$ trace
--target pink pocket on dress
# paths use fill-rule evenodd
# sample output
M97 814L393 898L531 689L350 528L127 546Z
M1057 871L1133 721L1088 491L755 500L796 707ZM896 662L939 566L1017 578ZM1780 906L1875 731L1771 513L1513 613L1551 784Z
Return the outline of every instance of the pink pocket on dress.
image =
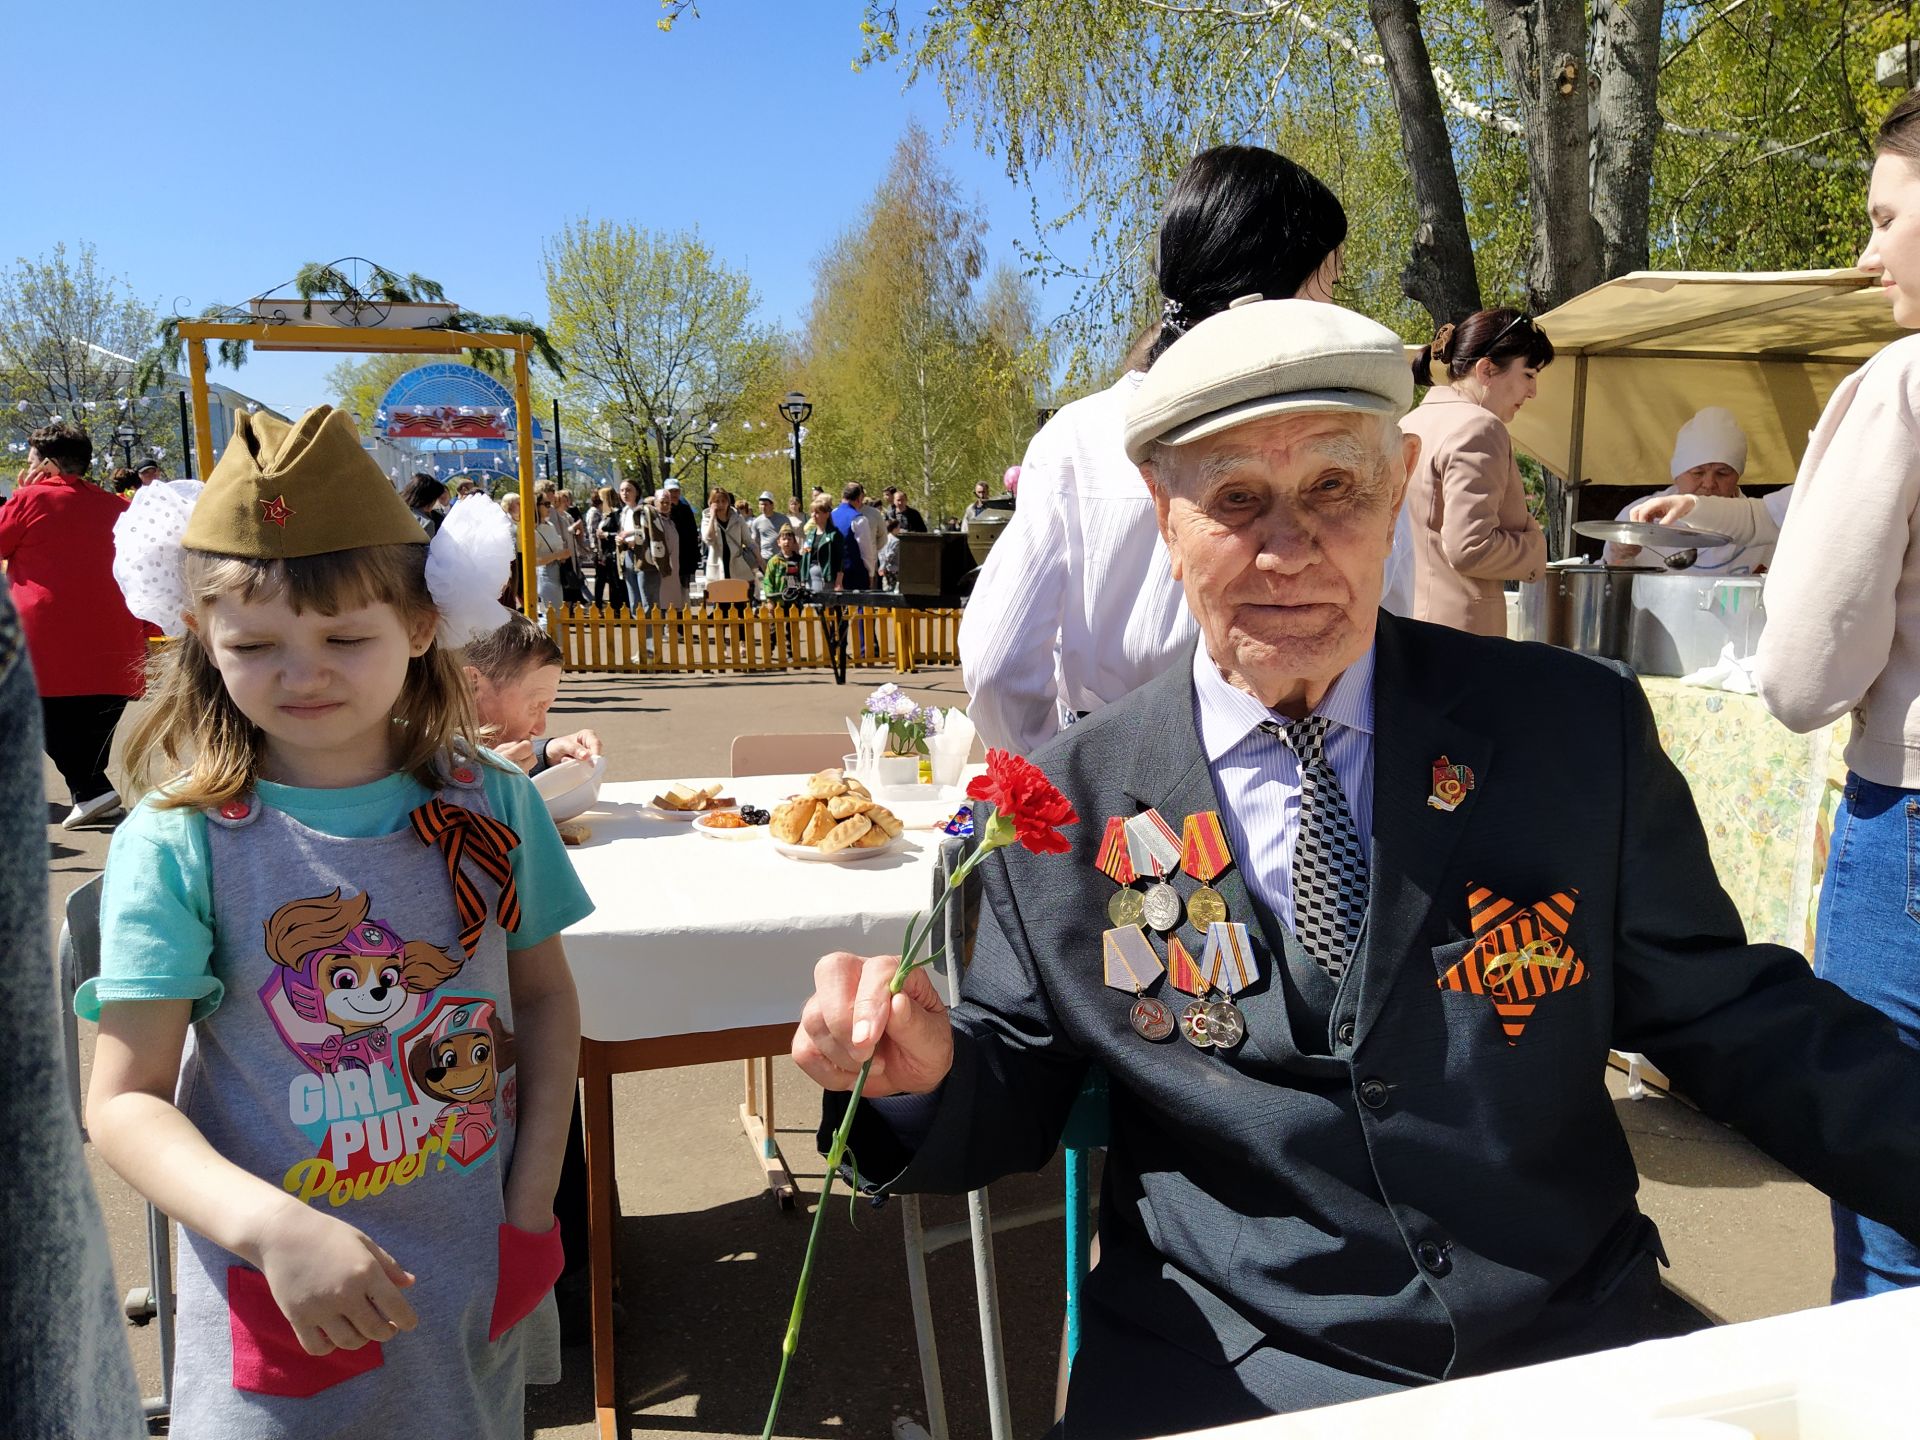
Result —
M236 1389L271 1396L304 1399L384 1364L383 1346L371 1342L355 1350L336 1350L317 1357L306 1352L274 1298L262 1272L233 1265L227 1270L232 1350L232 1382Z
M493 1342L526 1317L553 1287L562 1272L565 1260L557 1220L544 1233L535 1234L503 1221L498 1230L498 1279L488 1338Z

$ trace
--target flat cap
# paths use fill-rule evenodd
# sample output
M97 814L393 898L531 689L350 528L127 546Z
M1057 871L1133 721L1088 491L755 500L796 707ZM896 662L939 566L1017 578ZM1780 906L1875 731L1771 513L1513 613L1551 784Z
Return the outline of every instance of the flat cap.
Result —
M1127 456L1137 464L1147 459L1154 444L1182 445L1269 415L1308 411L1354 411L1399 418L1412 406L1413 378L1400 340L1385 326L1341 306L1311 301L1246 298L1196 324L1157 360L1129 403L1124 434Z

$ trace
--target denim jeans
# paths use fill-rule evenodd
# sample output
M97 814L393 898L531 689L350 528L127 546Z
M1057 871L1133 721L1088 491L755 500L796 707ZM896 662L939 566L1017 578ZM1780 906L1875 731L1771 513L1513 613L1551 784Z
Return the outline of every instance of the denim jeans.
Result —
M1815 973L1888 1016L1907 1045L1920 1050L1920 792L1879 785L1849 772L1838 813L1820 903L1815 954ZM1835 1203L1832 1208L1835 1233L1835 1273L1832 1298L1836 1302L1920 1284L1920 1247L1881 1224L1855 1214Z

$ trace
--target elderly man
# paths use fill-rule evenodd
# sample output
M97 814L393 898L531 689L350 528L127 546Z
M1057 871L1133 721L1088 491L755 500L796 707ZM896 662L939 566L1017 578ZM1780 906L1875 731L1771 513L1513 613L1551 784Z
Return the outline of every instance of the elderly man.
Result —
M1091 1066L1110 1077L1112 1135L1100 1215L1102 1259L1091 1275L1064 1423L1068 1436L1154 1436L1662 1336L1705 1323L1659 1283L1660 1237L1635 1206L1636 1172L1602 1078L1609 1045L1649 1053L1698 1102L1850 1206L1920 1234L1920 1066L1877 1015L1813 976L1797 953L1748 943L1712 868L1686 785L1663 754L1632 676L1573 654L1396 619L1375 606L1415 441L1394 429L1411 387L1394 335L1330 305L1246 303L1199 323L1156 364L1128 406L1127 447L1150 484L1169 555L1201 634L1191 659L1044 746L1034 758L1081 815L1068 856L999 851L983 864L982 922L961 1005L948 1015L922 972L888 1003L891 958L826 957L792 1049L825 1088L844 1091L870 1055L876 1096L852 1132L861 1175L889 1190L959 1192L1047 1162Z

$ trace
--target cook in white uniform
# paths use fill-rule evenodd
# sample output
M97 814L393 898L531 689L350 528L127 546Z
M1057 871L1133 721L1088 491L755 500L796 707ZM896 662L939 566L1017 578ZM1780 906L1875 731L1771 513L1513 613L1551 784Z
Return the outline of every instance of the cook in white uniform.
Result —
M1632 502L1619 513L1618 520L1646 518L1647 513L1668 513L1679 507L1653 504L1671 497L1692 496L1702 499L1744 500L1737 488L1748 459L1748 440L1733 414L1723 407L1708 407L1695 414L1677 433L1670 471L1673 484L1660 494ZM1754 573L1771 559L1774 536L1753 535L1726 546L1701 549L1689 573L1733 575ZM1646 547L1646 558L1641 558L1642 547L1609 543L1603 557L1608 564L1656 563L1676 551L1665 547ZM1711 529L1697 514L1691 528Z

